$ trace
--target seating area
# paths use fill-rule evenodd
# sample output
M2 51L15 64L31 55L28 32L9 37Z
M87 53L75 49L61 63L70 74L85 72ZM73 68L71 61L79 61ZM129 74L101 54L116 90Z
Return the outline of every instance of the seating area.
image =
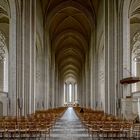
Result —
M3 117L0 117L0 139L39 139L43 140L56 138L60 138L65 139L68 135L70 140L72 137L76 139L76 135L78 138L85 139L83 138L96 140L97 139L124 139L140 139L140 124L132 121L127 121L112 115L104 113L104 111L98 110L94 110L87 108L82 108L82 112L80 107L71 107L67 109L66 107L59 107L61 108L57 108L45 110L38 110L34 113L26 116L16 117L7 116ZM66 126L65 127L65 123L70 124ZM78 136L79 133L82 137ZM75 118L77 114L78 118ZM57 132L57 131L61 133L57 133Z
M61 108L50 109L46 110L39 110L34 113L35 114L31 114L25 117L26 116L16 117L17 116L13 117L9 116L1 117L0 120L0 138L5 139L14 139L31 138L42 138L46 139L46 137L50 137L50 132L53 127L55 124L56 120L60 118L62 116L66 109L65 107L61 107Z
M93 138L93 139L96 138L101 139L99 138L107 139L111 138L112 139L131 139L136 138L140 139L140 124L137 124L132 121L127 121L112 115L104 113L104 112L99 110L95 110L84 108L83 109L83 113L80 113L81 108L80 107L76 107L74 108L75 112L81 121L86 131L87 129L89 136Z

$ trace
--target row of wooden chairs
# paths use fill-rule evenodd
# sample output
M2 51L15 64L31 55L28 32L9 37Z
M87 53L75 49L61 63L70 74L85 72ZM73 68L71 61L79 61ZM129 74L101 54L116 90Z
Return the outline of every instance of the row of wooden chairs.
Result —
M91 138L95 138L95 137L99 139L102 138L113 138L118 139L123 138L128 139L135 138L139 138L140 140L140 124L134 124L134 122L132 121L126 121L122 119L112 115L104 113L103 111L99 110L95 110L83 108L83 113L80 113L80 107L76 107L75 109L74 107L75 112L80 119L83 124L84 128L88 131L89 136L93 137Z
M66 109L67 108L56 108L58 109L40 110L37 111L33 114L27 115L29 116L13 117L9 116L3 117L0 118L0 138L5 139L15 139L30 138L39 139L43 137L46 139L47 135L50 137L50 132L53 127L54 126L57 119L63 115L63 114Z

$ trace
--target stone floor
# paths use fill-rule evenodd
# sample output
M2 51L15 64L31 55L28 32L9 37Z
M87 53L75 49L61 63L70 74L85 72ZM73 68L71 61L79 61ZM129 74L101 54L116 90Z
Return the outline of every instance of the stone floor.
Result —
M86 132L82 125L80 121L76 115L72 107L69 107L62 117L57 121L55 126L54 127L52 132L51 133L50 138L46 138L49 140L91 140L91 138L89 138L87 131Z

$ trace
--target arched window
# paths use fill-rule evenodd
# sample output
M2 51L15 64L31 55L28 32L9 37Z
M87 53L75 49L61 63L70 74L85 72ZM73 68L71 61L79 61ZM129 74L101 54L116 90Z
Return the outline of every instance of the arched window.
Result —
M73 101L72 100L72 84L70 82L69 87L69 102Z
M0 30L0 62L3 63L5 58L5 49L6 47L5 38L2 32Z
M77 93L78 95L77 90L78 90L77 87L77 81L72 77L68 77L64 82L64 87L63 91L64 95L64 104L70 104L68 103L73 104L78 102L78 97Z

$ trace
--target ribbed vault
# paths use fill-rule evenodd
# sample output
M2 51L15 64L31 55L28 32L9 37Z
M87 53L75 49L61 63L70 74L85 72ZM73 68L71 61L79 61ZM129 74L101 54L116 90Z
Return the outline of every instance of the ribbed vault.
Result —
M89 49L90 40L91 36L91 31L94 30L95 20L96 11L97 11L98 0L93 0L95 1L89 0L42 0L42 6L44 10L45 18L45 23L46 27L49 32L49 34L51 45L52 52L55 56L55 63L58 67L59 73L63 79L67 79L68 77L72 77L77 80L78 80L84 67L85 61L85 56L86 56ZM93 7L96 6L96 8Z

